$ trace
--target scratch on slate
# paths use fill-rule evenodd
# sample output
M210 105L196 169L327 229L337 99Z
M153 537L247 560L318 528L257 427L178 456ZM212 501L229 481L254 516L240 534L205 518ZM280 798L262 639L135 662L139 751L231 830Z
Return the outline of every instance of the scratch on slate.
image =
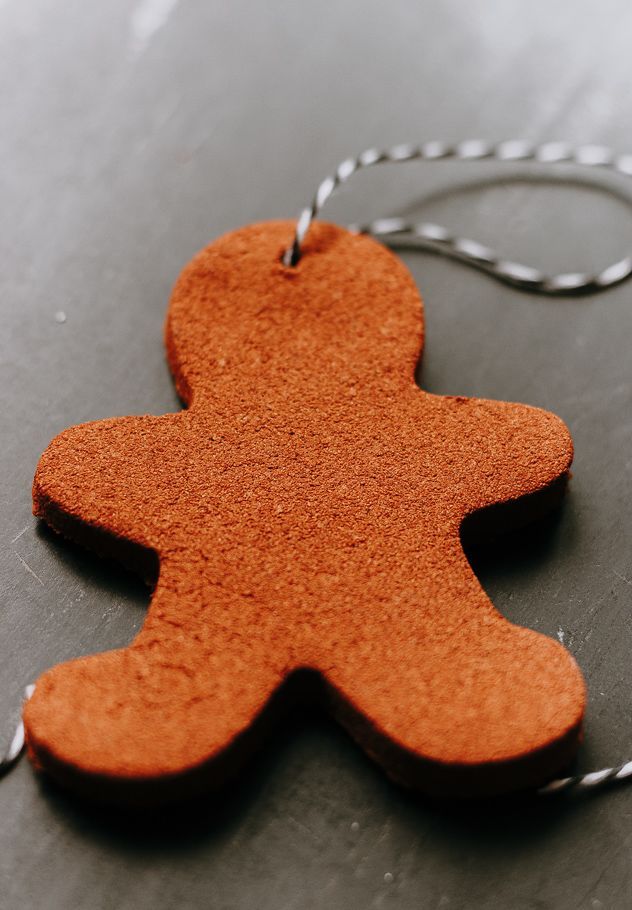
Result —
M136 59L144 53L156 33L165 26L180 0L140 0L133 10L130 22L130 40L129 49L131 58Z
M383 823L380 830L380 833L376 841L375 845L381 844L384 840L390 833L391 823L390 818L387 818Z
M320 842L320 839L314 832L311 828L290 814L288 817L289 821L297 828L303 832L308 834L311 838L317 842Z
M39 577L32 569L29 565L24 558L17 553L15 554L29 574L30 574L38 581L41 586L45 586L43 581Z
M11 540L11 544L13 544L29 529L30 525L27 525Z

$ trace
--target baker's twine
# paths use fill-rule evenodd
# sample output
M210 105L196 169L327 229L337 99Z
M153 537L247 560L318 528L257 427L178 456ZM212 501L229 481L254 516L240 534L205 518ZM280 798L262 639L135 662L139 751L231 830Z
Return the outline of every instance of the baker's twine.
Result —
M455 144L434 140L419 145L409 144L397 145L384 150L369 148L354 158L348 158L339 164L334 173L321 182L310 205L303 209L297 221L293 239L283 256L283 263L289 267L297 266L303 254L303 245L311 224L337 189L359 171L380 164L392 164L416 161L435 161L451 159L470 162L487 160L506 163L531 162L541 165L571 164L583 168L601 168L625 177L632 177L632 154L617 154L606 146L588 145L573 147L564 142L548 142L536 145L524 140L508 140L494 144L482 140L468 139ZM412 221L401 217L391 217L349 227L352 231L390 240L413 242L417 248L430 250L460 261L487 273L497 280L515 287L547 295L563 295L596 292L609 288L629 278L632 273L632 255L626 256L595 274L576 272L548 276L536 268L505 259L488 247L474 240L455 236L446 228L433 223Z
M4 776L15 764L20 757L24 749L25 743L25 738L24 727L22 719L20 718L13 736L4 754L0 760L0 777ZM24 703L28 700L34 692L35 686L31 684L25 688L24 697Z

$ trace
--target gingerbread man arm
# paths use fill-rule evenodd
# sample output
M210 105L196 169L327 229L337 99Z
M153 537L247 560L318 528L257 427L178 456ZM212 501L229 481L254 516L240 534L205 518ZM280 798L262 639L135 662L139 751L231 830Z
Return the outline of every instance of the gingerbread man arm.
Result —
M458 452L458 473L452 480L462 495L463 515L467 516L493 505L497 514L503 513L502 523L520 523L539 514L555 503L563 491L573 457L573 444L568 430L562 420L550 412L526 405L486 400L448 397L436 400L447 428L445 437L447 448L452 444ZM521 508L514 504L521 500Z
M137 554L130 552L134 545L157 550L169 524L169 505L181 499L182 479L186 472L187 416L185 412L158 417L146 416L119 418L76 426L64 431L52 441L40 459L33 484L33 513L43 519L57 531L105 555L113 555L139 569Z

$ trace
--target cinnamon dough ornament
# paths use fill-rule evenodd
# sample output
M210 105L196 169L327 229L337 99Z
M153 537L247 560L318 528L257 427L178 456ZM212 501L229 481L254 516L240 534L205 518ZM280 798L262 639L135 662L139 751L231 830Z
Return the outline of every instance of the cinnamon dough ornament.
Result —
M461 546L460 531L468 515L479 532L537 515L560 498L571 462L573 445L564 424L550 413L523 405L427 394L413 380L423 335L421 302L409 272L393 254L373 240L321 222L313 225L296 268L280 262L294 226L289 222L248 226L216 241L187 265L173 292L165 331L169 362L186 409L174 414L114 419L72 427L54 439L40 460L34 483L34 512L60 533L151 575L160 567L145 625L130 647L58 665L42 675L23 715L31 761L63 784L101 799L147 804L222 786L244 763L296 700L319 700L393 780L429 794L476 797L544 783L571 761L580 739L585 697L583 678L570 654L554 640L511 624L497 613L472 572Z

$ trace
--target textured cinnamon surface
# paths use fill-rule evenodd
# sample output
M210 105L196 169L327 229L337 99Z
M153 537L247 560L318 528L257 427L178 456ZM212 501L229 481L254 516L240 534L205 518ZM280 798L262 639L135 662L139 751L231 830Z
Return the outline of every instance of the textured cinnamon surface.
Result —
M297 269L285 269L279 260L293 225L272 223L244 228L215 242L187 265L174 290L167 323L167 351L178 389L189 409L176 414L106 420L69 429L55 439L40 460L34 484L34 511L62 533L129 562L154 550L161 569L144 627L128 648L60 665L41 676L24 716L32 760L71 787L141 803L221 784L260 742L285 705L300 698L323 700L362 746L398 781L428 792L472 795L520 788L549 778L571 759L579 740L585 700L583 680L572 658L557 642L503 620L482 590L461 550L460 529L465 518L486 507L504 521L511 514L504 505L516 500L521 520L558 497L572 458L572 441L558 417L524 405L429 395L415 386L414 371L423 339L420 298L403 264L376 242L329 225L315 224Z

